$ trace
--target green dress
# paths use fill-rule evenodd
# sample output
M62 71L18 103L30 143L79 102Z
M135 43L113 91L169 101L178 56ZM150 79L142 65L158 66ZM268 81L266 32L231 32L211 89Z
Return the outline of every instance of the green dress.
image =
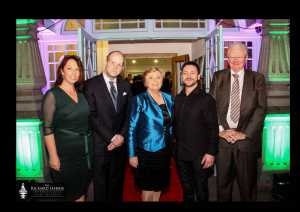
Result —
M77 104L65 91L58 87L54 87L48 91L44 96L42 104L42 110L44 126L44 134L47 135L54 134L56 147L61 166L59 171L50 168L50 172L54 183L63 183L65 187L65 194L66 200L73 200L77 199L86 193L91 177L91 172L90 174L91 166L92 140L89 131L88 122L89 110L89 106L84 96L81 92L77 92L78 98Z

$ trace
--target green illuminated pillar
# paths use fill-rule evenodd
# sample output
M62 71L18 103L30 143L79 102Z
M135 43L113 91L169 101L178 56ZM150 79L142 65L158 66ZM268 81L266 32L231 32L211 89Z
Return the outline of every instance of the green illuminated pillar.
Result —
M260 59L258 67L259 72L265 74L266 79L270 82L289 82L290 76L290 53L289 30L289 19L264 19L262 27L262 37L261 46Z
M279 171L277 172L284 171L289 171L290 167L290 114L268 114L265 119L263 131L263 144L262 149L263 171Z
M288 113L290 104L289 94L290 78L290 48L289 31L290 19L264 19L262 26L262 35L260 51L259 60L257 71L260 73L264 74L266 81L268 113Z
M36 179L43 178L43 155L41 131L41 121L38 119L19 119L16 123L16 131L17 135L16 142L16 179Z
M16 89L16 108L17 118L37 118L41 115L39 114L42 97L41 89L46 85L46 79L43 67L38 44L37 39L37 24L39 20L31 19L16 19Z

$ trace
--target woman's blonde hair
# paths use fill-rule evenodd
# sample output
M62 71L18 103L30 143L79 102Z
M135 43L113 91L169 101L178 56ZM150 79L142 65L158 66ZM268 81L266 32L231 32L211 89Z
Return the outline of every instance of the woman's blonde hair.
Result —
M143 81L145 82L146 77L149 73L156 72L156 71L159 72L163 77L163 74L161 70L157 67L151 67L147 69L146 69L143 74Z

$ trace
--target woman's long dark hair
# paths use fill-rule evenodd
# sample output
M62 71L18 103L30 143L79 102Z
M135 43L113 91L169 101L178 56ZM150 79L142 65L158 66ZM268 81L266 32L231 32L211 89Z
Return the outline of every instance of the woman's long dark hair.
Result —
M71 59L75 60L79 68L80 76L79 75L79 79L74 85L77 90L82 90L84 79L84 69L81 60L78 56L74 55L65 55L57 69L56 80L54 84L55 87L60 86L63 81L62 71L65 66L70 59Z

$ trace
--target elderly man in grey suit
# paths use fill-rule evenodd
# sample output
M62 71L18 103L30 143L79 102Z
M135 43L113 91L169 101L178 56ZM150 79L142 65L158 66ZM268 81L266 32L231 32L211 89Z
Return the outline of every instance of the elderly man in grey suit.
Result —
M210 94L215 98L217 107L219 130L219 151L216 158L217 176L217 196L219 201L232 201L232 188L235 177L236 178L240 193L240 201L252 201L256 200L257 184L257 160L261 150L261 133L266 111L266 99L265 80L263 75L253 71L244 69L247 59L247 48L243 43L235 42L228 49L227 55L230 68L215 72L213 78L210 90Z

